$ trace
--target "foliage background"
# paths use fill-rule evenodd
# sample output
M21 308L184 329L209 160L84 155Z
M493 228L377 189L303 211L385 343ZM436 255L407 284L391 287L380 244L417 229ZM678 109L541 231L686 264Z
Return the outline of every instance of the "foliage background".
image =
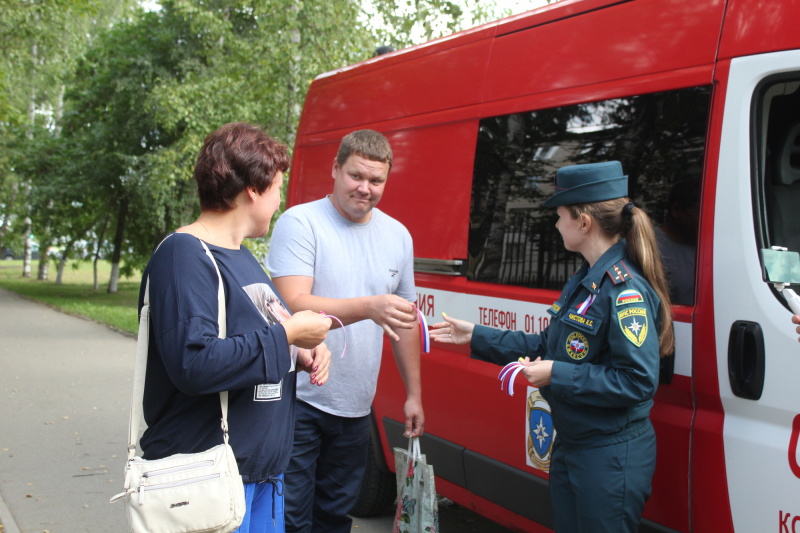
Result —
M192 174L193 159L206 134L229 121L246 121L257 123L291 147L308 85L318 74L368 59L381 44L399 49L512 13L492 0L166 0L144 8L136 0L0 0L0 141L0 252L22 257L22 276L31 276L31 245L39 247L38 279L47 279L50 259L58 260L56 283L61 283L68 261L93 261L93 291L108 277L107 292L118 292L120 275L130 275L144 265L154 245L170 231L193 220L198 213ZM267 240L254 240L247 244L258 255L266 252ZM517 1L514 10L518 12L542 3ZM108 273L99 268L102 258L111 261Z

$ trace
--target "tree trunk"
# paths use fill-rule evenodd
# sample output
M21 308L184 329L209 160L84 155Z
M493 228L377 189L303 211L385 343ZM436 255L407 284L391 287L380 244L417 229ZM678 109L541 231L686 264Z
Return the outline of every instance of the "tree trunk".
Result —
M24 222L25 226L24 228L25 232L23 263L23 270L22 277L31 277L31 241L30 237L32 226L31 217L26 217Z
M107 292L110 293L118 293L118 286L120 266L121 256L125 226L129 203L128 198L123 198L120 204L113 246L114 246L112 257L112 269Z
M110 218L110 215L107 213L104 219L102 227L97 240L96 250L93 261L93 290L96 291L99 289L98 269L98 262L100 258L100 253L104 242L105 236Z
M59 262L57 268L57 277L55 283L57 285L61 285L63 282L63 273L65 266L72 251L73 250L75 241L73 240L68 243L60 257Z
M49 260L49 256L52 246L49 238L45 241L40 243L39 253L40 251L37 279L40 281L46 281L48 278Z

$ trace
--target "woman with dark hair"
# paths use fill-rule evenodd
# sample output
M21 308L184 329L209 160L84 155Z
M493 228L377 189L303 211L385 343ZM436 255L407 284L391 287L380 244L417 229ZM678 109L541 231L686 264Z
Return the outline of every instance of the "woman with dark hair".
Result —
M556 533L589 532L636 532L649 494L656 461L656 439L649 417L658 381L660 356L671 354L674 347L670 301L653 227L647 214L627 198L628 182L618 161L559 168L556 177L556 192L543 205L556 208L559 218L556 226L567 250L581 253L586 261L568 281L557 301L550 307L551 323L541 334L532 335L517 331L503 331L452 318L433 325L431 338L441 343L470 344L473 357L503 365L520 360L524 376L550 404L556 434L550 467L550 494Z
M194 176L198 186L201 212L197 220L169 235L156 249L142 277L149 280L151 333L143 405L147 429L140 440L144 459L159 459L173 454L201 452L223 442L219 392L229 391L228 412L229 440L245 485L247 509L239 532L283 531L283 473L290 457L294 424L296 369L308 371L311 383L322 385L327 379L331 354L323 342L332 321L308 310L290 315L277 290L259 263L242 243L243 239L265 236L279 204L283 174L290 166L286 148L253 125L234 122L208 135L198 156ZM221 282L224 290L227 335L219 339L218 289ZM143 281L138 305L141 310L145 285ZM276 305L282 310L274 316Z

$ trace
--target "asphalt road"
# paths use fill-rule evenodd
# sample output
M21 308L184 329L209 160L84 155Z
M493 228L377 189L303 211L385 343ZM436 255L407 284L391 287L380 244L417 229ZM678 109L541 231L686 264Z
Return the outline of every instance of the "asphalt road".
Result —
M93 322L63 314L0 289L0 495L0 533L118 533L124 530L125 520L123 506L109 504L109 497L121 491L136 340ZM440 509L441 530L464 533L504 533L509 531L459 506L445 504ZM355 520L352 532L367 533L391 532L393 512L388 508L384 516Z

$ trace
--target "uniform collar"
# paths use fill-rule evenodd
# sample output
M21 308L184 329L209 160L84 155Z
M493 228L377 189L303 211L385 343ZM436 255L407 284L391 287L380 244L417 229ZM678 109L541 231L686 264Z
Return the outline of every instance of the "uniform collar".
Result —
M584 262L581 269L587 272L580 284L593 294L598 294L602 280L608 270L616 263L625 258L626 254L626 241L621 239L613 245L599 258L590 270L588 266L588 262Z

